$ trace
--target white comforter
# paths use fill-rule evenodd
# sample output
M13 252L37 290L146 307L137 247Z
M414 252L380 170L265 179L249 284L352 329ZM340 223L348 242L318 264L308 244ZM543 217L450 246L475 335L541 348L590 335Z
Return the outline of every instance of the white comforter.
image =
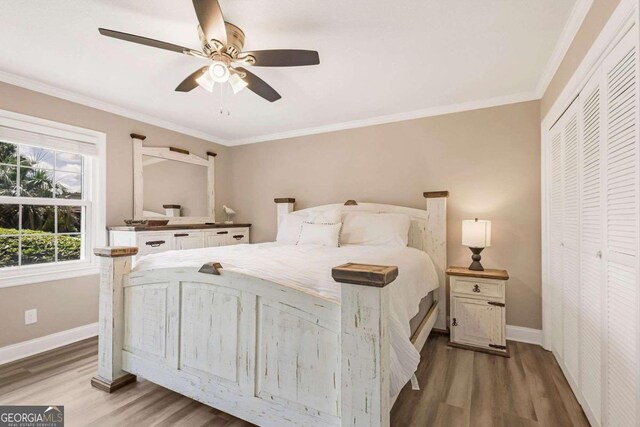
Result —
M200 268L206 262L219 261L226 270L233 270L265 279L287 286L303 290L339 303L341 298L340 285L331 278L331 268L347 262L354 262L398 266L398 278L390 285L391 305L390 333L391 347L391 397L395 396L409 380L417 368L421 357L410 341L410 319L418 313L420 300L438 286L437 275L432 261L426 253L416 249L378 246L347 245L337 248L312 245L284 245L276 243L264 243L166 252L141 257L134 267L134 272L159 268L182 267Z

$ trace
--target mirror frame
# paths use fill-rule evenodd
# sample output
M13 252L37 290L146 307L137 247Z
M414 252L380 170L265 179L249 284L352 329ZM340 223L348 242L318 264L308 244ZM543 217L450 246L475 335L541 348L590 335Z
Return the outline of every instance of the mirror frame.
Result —
M215 222L215 161L216 153L208 152L206 159L195 155L186 150L172 147L144 147L143 142L146 137L138 134L131 134L133 145L133 157L134 209L133 216L135 220L150 219L161 219L155 218L144 217L144 197L143 156L147 156L157 158L163 160L170 160L183 162L207 168L207 186L208 208L208 216L200 217L164 217L169 220L169 224L199 224L211 222Z

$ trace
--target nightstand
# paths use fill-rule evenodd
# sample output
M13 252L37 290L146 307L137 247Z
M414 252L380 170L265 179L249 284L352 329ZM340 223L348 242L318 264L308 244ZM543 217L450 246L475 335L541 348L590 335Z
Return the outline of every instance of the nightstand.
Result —
M502 356L509 357L509 353L506 342L505 297L506 282L509 278L508 272L504 270L487 269L483 271L475 271L460 267L449 267L446 272L450 279L450 346L485 352Z

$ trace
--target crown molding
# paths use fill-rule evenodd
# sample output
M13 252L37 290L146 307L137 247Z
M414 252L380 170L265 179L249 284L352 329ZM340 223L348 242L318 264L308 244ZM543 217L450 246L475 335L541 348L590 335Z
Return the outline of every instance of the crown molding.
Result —
M288 131L284 132L227 141L228 145L233 146L243 145L296 137L330 132L390 123L461 112L529 101L540 99L536 92L526 92L518 94L481 100L435 107L376 117L309 128Z
M185 126L180 125L169 121L135 111L113 104L57 87L35 80L0 70L0 81L16 86L62 99L93 108L163 128L190 136L205 140L223 145L229 145L227 140L223 138L203 132L197 131Z
M435 107L352 121L294 130L277 133L237 139L227 139L199 131L155 117L134 111L120 106L82 95L41 82L0 70L0 81L13 85L62 99L125 117L184 134L226 146L236 146L309 135L376 125L479 109L540 99L537 93L530 92L456 104Z
M587 82L601 60L625 34L627 30L636 25L639 9L638 0L621 0L616 8L572 75L569 79L549 110L542 119L542 131L548 130L561 114L568 107L580 90Z
M540 77L536 90L537 98L542 98L563 60L593 3L593 0L577 0L563 29L551 55Z

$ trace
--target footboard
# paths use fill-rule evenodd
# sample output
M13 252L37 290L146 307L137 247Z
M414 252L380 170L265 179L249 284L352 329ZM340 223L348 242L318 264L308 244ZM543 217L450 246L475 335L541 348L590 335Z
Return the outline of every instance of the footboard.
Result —
M136 248L104 248L96 250L102 262L100 314L99 372L91 384L107 391L114 390L139 376L236 416L260 425L316 425L383 426L389 424L389 392L388 289L384 286L394 280L398 269L355 265L338 266L333 272L334 278L342 283L342 305L303 291L225 269L217 263L205 264L200 270L175 268L130 273L130 262Z

